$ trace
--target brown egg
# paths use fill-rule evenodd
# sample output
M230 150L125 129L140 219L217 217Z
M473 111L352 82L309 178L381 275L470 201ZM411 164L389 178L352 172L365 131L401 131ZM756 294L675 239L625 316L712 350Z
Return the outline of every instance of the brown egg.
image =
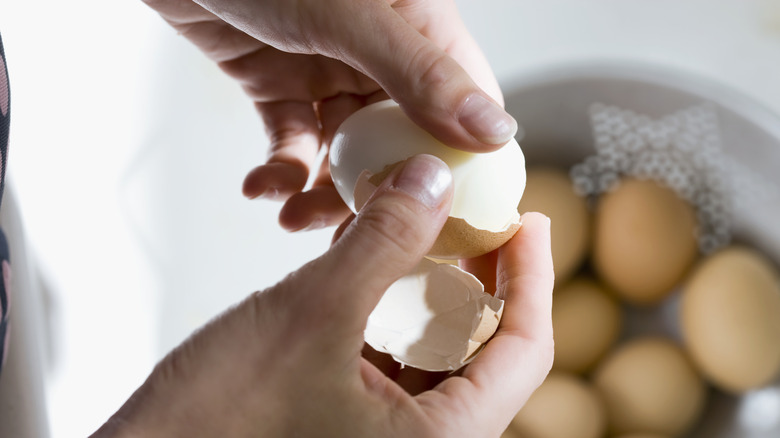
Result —
M692 358L701 371L718 387L729 392L737 393L762 386L770 382L780 371L780 276L767 259L752 249L741 247L732 247L717 252L700 263L685 286L682 294L680 315L684 338Z
M669 436L661 434L649 433L633 433L631 434L621 435L614 438L672 438Z
M591 221L585 200L574 191L572 182L565 171L552 168L539 167L529 169L527 173L526 188L517 210L521 213L536 211L543 213L551 218L552 252L557 285L563 283L582 263L588 249Z
M595 220L593 257L594 265L599 274L619 295L630 303L642 305L656 304L668 295L681 281L695 261L698 254L697 240L695 235L697 224L695 212L692 206L678 196L675 192L652 181L626 179L612 192L602 195L598 203Z
M594 372L593 382L603 398L608 414L609 430L614 435L642 432L650 432L673 436L680 436L689 430L699 418L705 403L706 390L704 384L682 349L670 340L658 337L643 337L629 341L605 359Z
M553 296L552 316L555 342L555 356L553 369L578 373L583 373L590 370L615 342L620 334L622 323L622 310L619 304L602 286L592 279L585 277L576 277L556 290Z
M525 438L600 438L606 432L606 419L603 404L593 387L583 379L572 374L556 372L552 372L542 384L532 395L526 404L513 420L504 436L506 438L517 436Z

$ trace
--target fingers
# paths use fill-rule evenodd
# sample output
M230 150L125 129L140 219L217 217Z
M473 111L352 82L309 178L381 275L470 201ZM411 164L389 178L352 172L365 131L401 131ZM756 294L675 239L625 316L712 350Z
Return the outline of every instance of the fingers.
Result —
M496 335L488 344L481 354L464 374L497 392L507 395L515 405L508 400L510 411L516 411L518 397L522 403L545 377L552 363L553 338L551 313L554 276L552 263L549 218L537 213L523 214L523 225L513 239L499 250L498 271L497 275L498 289L497 296L505 300L504 313ZM511 387L516 391L507 391Z
M334 186L330 178L326 162L320 171L311 188L306 191L302 191L307 175L308 169L286 163L268 163L254 169L245 179L243 190L245 195L253 199L259 197L272 200L286 200L279 213L279 224L286 230L291 232L300 231L308 231L341 224L351 213Z
M319 164L317 158L318 148L330 141L341 122L364 105L364 98L355 95L343 93L320 102L316 106L310 103L292 101L256 103L258 110L263 118L271 142L268 162L252 170L244 180L243 194L251 199L260 198L286 201L279 215L279 224L288 231L310 230L340 224L349 214L349 210L338 194L331 180L327 157ZM302 192L313 171L317 172L310 191Z
M334 187L330 174L328 161L326 157L319 167L317 175L309 191L293 194L284 205L279 216L279 224L288 231L311 230L339 224L349 215L350 211ZM319 103L316 108L319 115L320 133L323 143L329 143L338 127L344 119L363 105L363 99L357 96L346 94L341 94L335 97Z
M438 389L448 395L453 410L465 404L470 407L476 421L495 425L499 428L497 435L505 427L531 394L545 378L552 364L553 352L552 322L551 318L552 292L554 278L550 242L549 219L539 213L528 213L523 216L523 225L513 239L499 249L498 270L498 297L505 299L505 309L497 332L477 358L464 370L463 375L470 384L459 381L445 382ZM486 418L494 420L489 423Z
M498 257L498 249L487 254L475 258L460 260L459 263L460 268L476 276L483 285L485 291L492 294L496 294L496 273Z
M360 346L363 342L363 332L368 316L390 284L411 270L431 247L448 215L452 192L452 176L447 166L438 158L428 155L422 155L410 159L392 173L380 186L369 201L325 255L316 261L316 269L327 274L317 285L321 291L312 302L312 311L318 314L336 314L335 329L344 331L346 336L353 336Z
M244 196L251 199L258 199L258 198L283 201L303 189L308 177L308 170L303 165L289 163L280 162L276 163L267 163L257 167L250 171L245 178L242 189Z
M505 314L499 329L508 333L515 334L528 339L545 341L552 338L551 308L554 279L550 233L550 219L540 213L525 213L522 218L522 227L511 243L500 250L498 265L498 297L506 301Z
M482 151L493 150L510 140L517 131L517 123L499 104L477 85L460 65L443 50L417 30L383 1L371 1L343 7L361 10L354 12L357 17L352 26L344 26L341 30L329 29L335 37L332 42L339 48L325 46L322 50L365 73L379 83L413 120L446 144L469 151ZM453 10L455 5L449 1L442 4Z
M168 21L176 23L201 21L211 19L216 16L202 7L192 0L141 0L150 7L155 10L164 18Z
M251 199L260 198L283 200L302 190L307 182L310 170L314 166L321 141L319 125L312 103L284 101L269 103L256 103L257 109L263 119L270 142L269 155L267 163L252 170L244 180L243 194Z
M331 245L335 244L340 238L355 218L355 214L350 214L335 230L331 241Z
M335 96L323 100L317 104L317 113L320 119L322 135L324 144L330 144L337 130L346 118L367 104L365 96L346 93L340 93ZM329 171L326 176L330 179Z
M463 67L479 87L486 91L497 102L503 106L503 98L499 85L487 60L461 19L459 13L452 0L412 0L410 1L396 1L392 3L393 9L423 35L441 48Z
M220 68L227 74L240 82L248 96L256 101L265 102L284 100L315 102L344 93L366 95L379 90L379 86L372 80L363 74L356 71L338 60L318 55L290 54L268 46L263 48L219 64Z
M232 26L191 0L142 0L158 12L169 24L203 51L207 56L218 62L246 55L265 46L265 44Z
M279 215L279 223L286 231L310 231L340 224L350 215L351 211L344 203L334 186L330 185L315 186L311 190L293 195L283 206Z

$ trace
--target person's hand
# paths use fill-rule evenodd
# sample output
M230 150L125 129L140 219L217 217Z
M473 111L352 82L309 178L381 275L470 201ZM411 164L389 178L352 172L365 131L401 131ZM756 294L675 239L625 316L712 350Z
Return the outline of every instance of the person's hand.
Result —
M181 33L193 42L231 76L240 82L262 116L270 141L269 155L266 163L252 170L245 179L243 190L246 197L285 200L278 219L286 230L311 229L341 223L350 213L331 184L327 164L315 169L318 149L327 145L336 129L347 116L368 103L391 96L416 123L449 146L472 151L491 151L510 140L517 130L517 123L502 108L502 96L491 69L463 24L452 0L144 0ZM311 190L302 192L311 172L315 175Z
M318 437L498 437L551 368L553 352L551 312L553 277L548 219L539 214L525 214L518 234L495 254L497 295L505 300L505 310L496 334L472 363L455 373L429 373L391 365L375 351L363 356L363 333L368 316L388 286L415 266L431 246L447 216L451 200L451 175L443 162L429 155L412 158L389 176L328 252L269 289L255 294L211 322L167 356L126 404L96 433L94 437L268 437L285 436Z

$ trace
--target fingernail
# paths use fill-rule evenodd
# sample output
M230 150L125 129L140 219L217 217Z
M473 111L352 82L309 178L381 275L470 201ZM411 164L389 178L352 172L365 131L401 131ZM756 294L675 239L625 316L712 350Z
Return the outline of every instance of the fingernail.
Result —
M326 227L327 223L324 219L324 218L319 217L315 217L308 226L301 230L302 231L312 231L321 229Z
M452 175L448 166L440 159L431 155L421 155L409 158L393 182L392 187L406 193L415 198L428 207L433 208L438 207L444 200L449 188L452 184Z
M249 198L251 200L277 200L280 196L281 193L278 187L272 186L266 188L262 193L254 195Z
M518 130L518 125L515 119L502 108L500 106L478 93L472 93L464 102L459 113L458 118L459 123L473 136L478 140L484 143L491 144L503 144L511 140Z

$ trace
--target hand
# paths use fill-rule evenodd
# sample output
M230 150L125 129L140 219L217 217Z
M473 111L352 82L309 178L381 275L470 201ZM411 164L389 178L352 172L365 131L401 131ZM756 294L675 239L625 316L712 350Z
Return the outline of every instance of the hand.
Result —
M538 214L525 214L520 232L496 253L497 295L506 300L504 315L496 333L476 359L460 371L449 375L388 367L388 362L379 357L379 368L361 356L364 329L369 314L390 284L413 268L431 246L447 215L451 199L451 176L445 165L435 157L421 156L408 161L388 177L330 250L270 289L255 294L207 325L167 356L130 400L96 433L94 437L199 437L290 436L313 437L498 437L550 369L553 352L551 310L553 277L548 219ZM396 379L413 387L410 394Z
M339 224L350 213L332 186L327 165L315 170L318 149L329 142L340 123L350 114L368 103L392 97L414 121L446 144L465 150L490 151L509 140L517 131L517 124L502 108L503 100L495 78L484 57L462 23L453 0L232 0L144 0L180 32L198 46L228 74L239 81L262 117L271 141L267 162L251 171L245 179L243 190L246 197L285 200L279 218L281 226L292 231ZM315 183L309 192L302 192L310 173L315 173Z

